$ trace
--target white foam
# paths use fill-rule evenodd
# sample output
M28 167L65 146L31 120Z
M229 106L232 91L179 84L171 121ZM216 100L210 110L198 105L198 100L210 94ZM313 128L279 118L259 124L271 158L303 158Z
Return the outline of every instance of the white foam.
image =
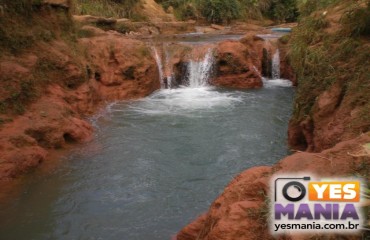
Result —
M263 78L264 87L266 88L283 87L292 87L292 82L290 80L284 79L269 79Z
M280 79L280 53L279 49L277 49L273 56L272 63L272 78L275 79Z
M152 115L186 115L190 113L193 114L197 110L211 110L221 108L227 108L232 106L236 103L242 101L240 97L227 93L220 92L211 87L203 87L195 88L181 87L183 88L171 89L163 89L144 99L140 100L135 104L130 105L131 109L137 112Z
M208 82L212 73L212 69L214 62L213 50L211 47L207 52L203 59L199 61L195 60L191 60L189 63L188 68L188 74L187 72L188 77L189 87L191 88L195 88L204 87L208 85Z

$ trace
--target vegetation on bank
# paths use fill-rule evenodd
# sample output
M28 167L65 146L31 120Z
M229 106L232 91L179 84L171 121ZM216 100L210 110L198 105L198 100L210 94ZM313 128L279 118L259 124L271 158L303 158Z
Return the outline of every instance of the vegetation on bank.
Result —
M83 51L77 43L77 32L69 11L63 8L57 8L42 4L40 0L0 0L0 5L2 9L0 20L0 60L5 59L15 59L9 63L22 65L23 64L16 62L22 60L22 56L26 51L37 56L37 61L31 71L24 76L16 78L11 74L5 74L0 79L0 86L3 94L0 97L0 114L22 114L25 110L26 106L41 95L44 88L49 84L65 78L65 74L64 69L60 66L58 56L47 51L52 42L59 41L66 45L70 51L70 57L83 72L87 71L80 58L83 56ZM87 79L83 77L79 80L72 83L62 80L64 85L68 87L80 85L79 84Z
M140 13L140 5L143 3L139 0L73 0L73 13L79 15L88 15L109 17L118 18L127 18L131 19L135 21L147 21L146 17Z
M239 20L268 18L278 22L295 21L298 16L297 5L301 0L154 0L158 3L161 4L166 11L172 13L180 20L199 19L214 23L226 23L232 20L239 19ZM149 20L142 15L140 10L144 0L73 0L74 10L74 14L85 14L99 16L119 18L129 18L135 21L142 21Z
M343 90L341 94L341 99L349 99L346 102L348 110L359 106L360 110L360 117L355 120L350 127L359 132L370 131L370 74L368 65L370 57L370 45L368 40L370 35L370 0L348 1L338 1L332 0L320 1L310 0L304 5L300 6L301 16L298 27L294 30L289 41L290 45L289 59L298 79L298 85L293 116L293 121L299 122L308 117L312 116L314 105L318 96L335 84L340 84ZM336 18L338 22L332 19ZM329 14L331 19L328 19Z
M204 19L209 22L218 23L226 23L232 20L238 19L242 20L251 19L256 19L260 20L264 18L268 18L280 22L293 21L298 17L297 6L297 0L155 0L159 3L167 10L172 9L176 17L181 20L192 19Z

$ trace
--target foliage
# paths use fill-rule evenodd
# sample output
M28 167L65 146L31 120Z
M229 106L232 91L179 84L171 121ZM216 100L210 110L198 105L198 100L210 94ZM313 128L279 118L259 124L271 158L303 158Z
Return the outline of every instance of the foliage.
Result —
M321 1L313 0L298 0L297 4L301 16L308 16L315 11L329 6L339 2L339 0L319 0Z
M207 21L220 23L223 22L227 22L234 19L262 19L264 16L280 22L290 21L294 21L298 15L296 4L296 0L217 0L155 0L163 6L165 10L166 10L172 7L176 16L181 19L196 18L199 16L204 17Z
M370 34L370 1L367 2L367 7L362 7L359 2L358 4L354 4L345 14L342 19L341 19L344 26L343 33L352 36L369 36Z
M3 17L0 17L0 48L5 52L9 52L13 54L19 53L25 49L29 48L39 41L49 42L56 38L56 32L60 32L60 35L69 35L73 34L74 28L74 24L68 11L61 9L50 10L50 8L43 6L39 3L41 1L31 0L16 0L12 1L0 0L0 5L3 10ZM49 21L44 21L46 17Z
M156 0L156 2L161 4L166 11L168 8L172 6L174 8L178 8L189 3L191 1L187 0Z
M370 48L364 37L368 36L368 30L364 23L369 18L363 12L367 11L368 5L360 5L354 2L349 5L340 5L345 11L341 10L342 20L335 29L338 29L334 31L327 30L330 26L325 14L318 14L313 13L308 16L302 17L297 28L294 29L290 40L290 46L289 59L296 74L297 74L298 84L293 116L293 120L299 121L312 114L312 109L318 96L334 84L337 83L341 85L343 90L342 94L350 108L361 106L359 109L359 117L354 121L350 127L359 132L369 130L370 98L370 78L368 70L368 63ZM351 21L346 20L351 16ZM352 15L356 12L356 16Z
M34 67L29 69L31 73L26 77L19 78L13 77L9 78L5 76L0 77L0 85L8 94L1 99L0 104L0 113L9 113L22 114L26 106L40 95L41 90L47 85L48 81L57 81L61 79L65 79L65 73L62 68L49 65L54 61L59 61L55 55L45 52L43 42L48 43L54 40L62 41L68 45L71 51L71 57L79 56L80 54L73 55L72 51L77 50L76 35L76 30L70 14L67 9L57 8L52 8L46 5L42 5L40 0L16 0L10 1L4 0L0 0L1 14L3 14L0 18L0 58L4 57L10 59L18 60L18 57L13 58L12 55L19 55L25 52L31 52L38 56L37 62ZM50 55L50 61L42 61L41 56ZM56 75L57 69L61 75ZM66 85L71 83L64 82ZM18 63L22 66L24 64Z
M132 18L134 17L139 18L135 11L135 7L141 2L137 0L74 0L74 11L76 14L87 15L102 16L106 17L125 18Z
M287 0L283 1L277 0L272 0L270 7L267 12L267 16L279 22L292 22L296 20L298 16L298 12L296 0Z
M230 20L236 19L241 16L240 7L240 3L236 0L202 0L200 3L200 11L202 14L209 22L216 23L230 22Z

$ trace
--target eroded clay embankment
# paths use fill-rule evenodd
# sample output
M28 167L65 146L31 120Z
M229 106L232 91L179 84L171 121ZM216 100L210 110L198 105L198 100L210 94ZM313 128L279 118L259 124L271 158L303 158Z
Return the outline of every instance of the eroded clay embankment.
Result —
M355 139L339 143L332 148L319 153L311 153L303 152L297 153L285 158L273 166L264 166L252 168L247 170L235 177L233 181L225 188L223 193L215 200L207 212L190 224L182 229L177 236L177 240L201 240L205 239L210 240L261 239L276 239L270 235L266 222L269 209L268 197L270 193L270 186L269 188L270 177L274 174L282 174L291 173L298 174L301 172L310 172L322 177L332 177L356 175L357 176L366 175L368 171L366 163L368 163L368 157L365 153L362 145L370 141L370 132ZM289 236L289 239L310 239L311 236ZM361 236L347 236L347 239L359 239Z
M48 159L48 154L51 150L63 148L66 144L84 142L91 139L93 130L89 122L85 120L86 116L93 113L103 103L119 100L140 98L148 95L159 88L158 71L149 48L143 42L125 38L118 34L112 33L103 33L99 36L81 39L77 45L84 51L84 56L80 56L77 62L72 49L62 41L56 41L46 46L40 46L37 50L28 52L16 57L3 58L0 63L0 73L3 78L13 80L15 85L24 77L35 79L39 77L36 70L41 62L52 65L51 75L46 76L51 78L44 89L39 91L41 96L29 106L23 115L14 117L11 121L2 125L0 133L0 146L2 154L0 165L0 179L7 179L15 177L37 166ZM48 62L43 60L47 56ZM1 96L6 99L6 94ZM36 86L42 88L45 86Z

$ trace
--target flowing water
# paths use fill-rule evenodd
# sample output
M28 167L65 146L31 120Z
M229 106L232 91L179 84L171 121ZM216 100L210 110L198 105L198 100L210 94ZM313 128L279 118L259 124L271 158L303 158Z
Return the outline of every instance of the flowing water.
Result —
M272 78L275 79L280 79L280 54L279 49L277 49L273 56L272 61Z
M26 179L23 193L15 199L0 206L0 239L8 240L73 239L162 240L169 239L184 226L207 209L212 202L222 191L225 186L235 175L248 168L258 165L271 165L287 154L286 140L287 124L290 114L293 91L288 81L278 79L274 80L264 80L265 87L259 90L239 91L214 88L207 85L213 63L211 50L202 59L191 62L188 66L188 85L174 89L161 89L143 100L119 102L110 105L91 120L97 130L95 140L90 143L81 146L66 157L56 171L29 175Z

